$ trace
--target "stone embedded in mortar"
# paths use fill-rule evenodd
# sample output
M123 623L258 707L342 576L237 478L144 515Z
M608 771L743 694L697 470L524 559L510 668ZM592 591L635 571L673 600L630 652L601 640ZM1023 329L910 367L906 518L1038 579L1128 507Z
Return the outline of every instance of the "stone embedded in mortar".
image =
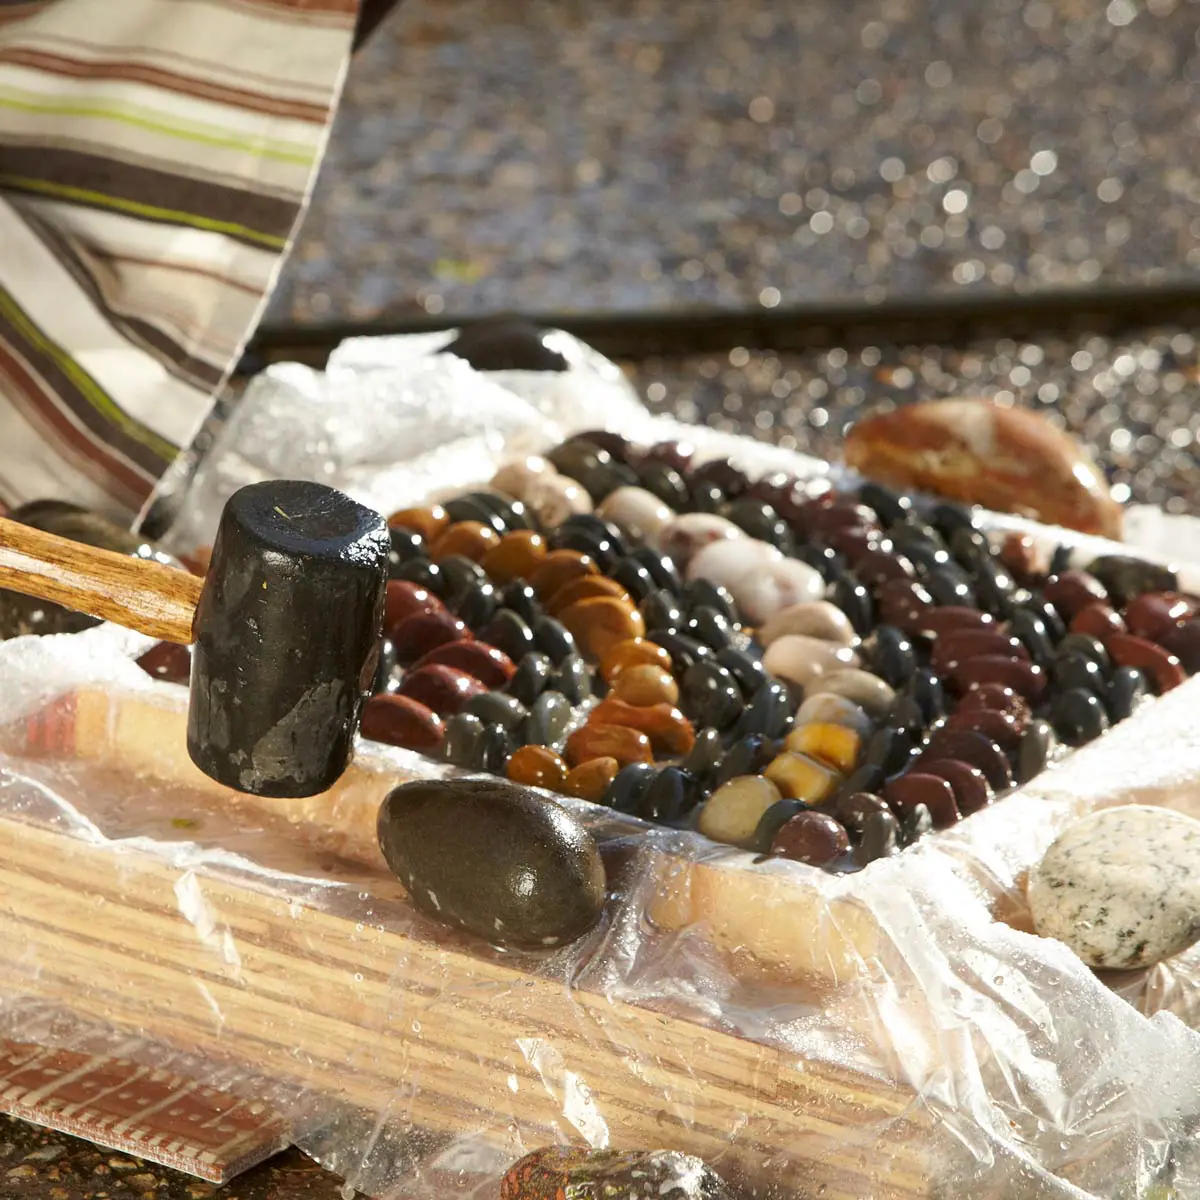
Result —
M731 1194L719 1177L697 1157L671 1151L635 1151L593 1150L569 1146L553 1146L537 1150L521 1159L506 1173L501 1185L500 1200L731 1200Z

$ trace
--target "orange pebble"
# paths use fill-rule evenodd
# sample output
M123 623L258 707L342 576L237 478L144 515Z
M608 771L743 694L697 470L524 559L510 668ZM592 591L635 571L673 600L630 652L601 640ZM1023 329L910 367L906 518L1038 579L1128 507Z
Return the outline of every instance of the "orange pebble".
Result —
M430 548L430 557L435 561L454 555L460 555L479 563L488 552L499 545L500 537L494 528L475 521L463 521L452 524L434 540Z
M679 688L670 672L655 664L645 663L631 666L621 671L612 686L613 694L629 704L637 706L648 706L661 703L676 704L679 698Z
M554 791L562 791L568 772L567 765L559 755L545 746L528 745L518 749L510 758L507 768L507 776L512 781L520 784L539 787Z
M652 745L672 754L687 754L696 742L692 724L678 709L667 703L661 703L649 706L634 706L615 696L609 696L592 710L588 717L589 724L618 725L637 730L650 737Z
M643 637L646 631L643 617L630 601L608 596L598 596L579 601L559 612L558 619L568 630L589 657L595 661L601 661L610 649L620 642Z
M610 785L620 769L620 765L617 759L610 756L602 756L585 761L568 772L565 778L563 789L567 794L582 799L598 803L603 799Z
M787 750L807 755L845 774L850 774L855 767L861 747L861 739L855 731L845 726L822 722L810 722L794 730L785 741Z
M590 557L574 550L563 549L550 552L535 571L529 582L540 599L546 600L560 588L572 580L584 576L599 575L599 569Z
M598 757L612 757L622 766L637 762L653 762L653 757L650 740L645 734L629 727L589 723L571 734L566 741L566 760L574 766Z
M414 530L429 542L437 538L450 524L449 516L441 505L409 508L397 511L388 518L388 525Z
M545 606L548 613L555 617L564 609L581 600L602 596L628 599L628 593L618 582L598 574L579 577L570 581L554 592L546 602Z
M842 776L823 764L805 755L789 751L777 756L762 773L769 780L775 784L785 798L796 799L815 804L828 797L841 780Z
M601 673L606 682L611 684L622 670L635 665L646 664L656 665L669 672L673 669L669 652L657 644L642 638L633 638L611 646L601 660Z
M545 540L540 534L529 530L518 530L506 534L500 538L499 544L487 551L480 564L494 583L507 583L517 578L528 578L545 558L547 552Z

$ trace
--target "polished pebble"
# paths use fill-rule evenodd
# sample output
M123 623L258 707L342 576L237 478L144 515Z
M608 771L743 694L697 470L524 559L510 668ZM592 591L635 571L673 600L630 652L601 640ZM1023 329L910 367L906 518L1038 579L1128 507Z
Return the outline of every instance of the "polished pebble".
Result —
M477 521L462 521L449 525L430 545L430 556L435 563L447 557L460 555L479 563L488 552L499 545L500 535L494 528Z
M433 755L440 751L444 743L445 731L441 717L426 705L408 696L392 694L381 694L370 698L363 707L361 726L362 735L370 739Z
M1153 694L1146 675L1142 670L1132 667L1117 667L1113 674L1102 697L1111 721L1118 722L1129 717L1145 698Z
M1159 636L1158 643L1179 661L1186 672L1193 674L1200 672L1200 620L1192 619L1181 623L1173 629L1167 631Z
M614 580L600 575L584 575L573 578L554 591L547 599L545 605L547 612L556 618L562 610L579 601L601 596L607 596L623 599L628 598L628 592L623 586Z
M756 652L728 647L717 653L715 661L733 676L745 697L753 696L768 678L760 655Z
M640 664L621 671L612 685L612 694L631 705L648 706L663 703L674 705L679 702L680 694L679 686L669 672L654 664Z
M677 597L665 589L658 588L640 602L639 609L645 622L648 635L652 637L656 631L670 632L680 629L685 621L684 614Z
M650 739L643 733L631 727L590 723L571 733L566 742L566 759L573 766L597 757L612 757L622 766L635 762L653 762L653 756Z
M901 688L911 679L917 668L917 655L910 637L898 628L884 624L877 626L864 651L869 668L893 688Z
M842 696L857 704L872 716L882 716L896 699L895 690L873 673L857 669L843 669L823 674L820 681L820 691Z
M1146 593L1132 600L1124 611L1125 622L1129 633L1153 641L1176 627L1180 622L1191 619L1196 614L1196 604L1191 598L1174 593Z
M782 799L780 790L770 779L760 775L743 774L730 779L715 790L700 810L697 823L698 830L712 840L735 846L752 847L760 821L766 812Z
M999 656L1027 661L1031 659L1029 652L1018 637L992 629L978 629L953 631L936 638L930 658L930 666L937 671L944 672L958 664L976 657L989 656Z
M786 686L778 680L768 679L751 698L734 728L735 735L740 736L756 733L775 738L784 736L792 722L792 707Z
M595 597L577 602L559 612L559 619L578 644L585 655L596 661L603 661L615 646L625 641L645 637L645 625L640 613L630 602L611 597Z
M883 799L872 792L858 791L840 792L826 805L826 809L841 823L855 840L861 839L867 819L878 813L891 814Z
M1088 573L1100 583L1110 594L1114 603L1124 606L1146 592L1172 592L1178 589L1178 579L1175 570L1129 556L1112 555L1099 558L1089 564Z
M440 716L445 717L459 713L473 696L481 694L487 690L482 683L464 671L445 665L429 665L416 670L406 672L401 682L398 694L409 697L422 703Z
M502 588L499 594L503 607L513 612L530 626L543 612L542 605L532 587L523 580L514 580Z
M630 556L625 556L617 561L609 570L610 577L623 588L634 604L639 605L656 590L656 584L645 565Z
M718 787L736 776L758 773L774 756L774 741L760 734L750 734L738 738L731 743L728 751L716 766L713 782Z
M565 696L572 705L580 704L591 697L593 689L592 677L582 657L576 654L567 656L558 666L552 681L555 689Z
M490 481L491 487L498 491L519 499L524 499L534 481L539 478L556 473L556 469L548 460L541 456L529 456L522 459L512 459L502 464Z
M764 776L777 786L784 797L803 800L811 804L819 803L833 792L841 780L841 776L835 771L808 756L788 751L775 757L763 771Z
M511 609L503 608L478 632L479 639L499 648L515 662L519 662L525 655L534 650L535 642L529 623Z
M695 806L697 798L697 783L686 771L675 765L667 765L657 770L655 776L643 793L637 814L646 820L654 822L676 822Z
M448 718L443 725L445 733L442 756L449 764L465 769L471 768L477 757L477 749L484 730L483 722L471 714L459 713Z
M506 770L507 777L515 783L538 787L553 791L562 791L567 776L568 768L560 756L546 746L529 744L516 750L508 762Z
M763 623L758 631L758 636L763 645L769 647L772 642L785 635L794 634L818 638L848 647L856 641L856 634L850 622L841 610L827 601L819 600L787 606L778 610Z
M439 597L417 584L407 580L389 580L386 586L385 609L383 621L383 631L385 636L390 636L392 630L402 621L411 616L427 613L443 611L445 606Z
M884 724L873 732L866 742L861 755L861 766L878 768L886 778L903 770L912 757L916 745L914 732L908 728Z
M527 581L544 603L555 595L560 589L573 580L588 576L600 575L598 565L588 556L569 549L551 550Z
M980 733L994 741L1005 750L1014 749L1019 743L1023 729L1014 716L1007 713L986 709L977 709L956 712L947 719L943 727L949 729L963 729Z
M1045 671L1036 664L999 655L985 655L960 662L948 671L947 678L954 688L961 694L984 684L995 683L1011 688L1031 702L1037 701L1046 690L1047 678Z
M610 756L598 756L579 763L567 772L563 785L563 791L571 796L596 803L601 803L621 767L618 759Z
M677 707L664 703L648 706L634 706L613 695L602 701L588 714L588 722L606 726L621 726L641 731L649 737L653 746L662 751L674 755L686 755L694 745L695 737L693 725Z
M1080 746L1094 740L1109 728L1109 720L1104 704L1095 692L1081 688L1069 688L1053 698L1050 707L1049 718L1059 739L1069 746Z
M604 804L628 815L635 815L640 811L642 798L657 774L657 768L653 763L635 762L622 767L612 781L603 799Z
M1027 701L1011 689L999 684L987 684L968 692L962 699L958 708L958 712L967 712L979 709L987 709L1005 713L1012 716L1022 731L1030 721L1031 709Z
M540 616L535 619L531 627L534 638L534 643L537 650L545 654L557 665L570 655L577 653L578 649L575 639L571 634L559 621L547 616Z
M481 565L491 580L498 583L506 583L517 578L528 578L548 553L545 539L538 533L526 530L518 530L503 535L498 544L487 552L481 561Z
M797 559L770 560L727 584L737 603L739 611L745 620L753 624L763 623L784 610L803 603L812 603L822 599L826 589L825 581L816 569Z
M431 650L448 643L471 640L471 633L464 622L444 611L418 613L403 619L391 631L389 639L395 648L397 662L404 666L409 666Z
M633 638L610 646L600 661L600 672L605 681L611 684L618 674L625 668L636 665L649 664L658 666L669 672L673 665L671 656L667 650L655 642L642 638Z
M763 658L763 666L767 673L804 688L819 687L821 678L831 673L858 666L859 658L855 651L846 646L816 638L797 634L787 634L773 641L767 648Z
M1108 602L1109 596L1103 585L1093 576L1080 571L1068 570L1048 579L1042 589L1045 599L1053 605L1065 622L1069 622L1076 613L1094 602Z
M1113 633L1123 633L1127 630L1123 619L1108 604L1096 603L1087 606L1078 611L1068 624L1071 633L1079 633L1091 635L1099 639L1105 639Z
M678 570L686 572L694 558L705 548L724 540L746 539L743 531L728 520L708 513L690 513L676 517L661 529L653 546L671 559Z
M544 474L530 480L522 498L534 515L540 527L544 530L554 529L572 514L590 512L593 508L591 498L585 489L571 478L556 474Z
M842 725L853 730L861 736L869 735L872 725L871 719L863 708L845 696L816 690L812 695L807 697L796 713L796 724L800 726L812 722L821 722Z
M542 692L532 704L524 729L525 741L548 746L556 746L565 736L574 716L571 704L563 694L555 690L547 690Z
M985 776L994 792L1002 792L1012 786L1013 780L1010 766L1006 757L994 741L975 731L942 728L932 734L922 753L922 761L947 758L964 761L978 768Z
M475 715L485 724L500 724L510 732L519 728L529 715L524 705L513 696L497 692L484 692L470 698L462 711Z
M399 510L388 517L388 525L415 531L429 544L443 533L450 523L450 518L446 510L440 504Z
M613 524L632 539L652 546L658 544L664 530L676 517L675 512L658 496L640 487L632 486L622 486L610 492L597 508L597 515Z
M1056 742L1053 729L1049 722L1042 719L1033 719L1027 727L1015 757L1015 771L1016 781L1020 784L1026 784L1042 772L1049 764Z
M958 811L965 817L987 806L993 798L993 792L983 772L970 764L958 759L922 759L920 770L924 774L938 777L947 781L951 786Z
M858 734L846 726L834 723L812 722L797 726L788 736L785 743L787 750L806 755L845 775L851 773L855 767L862 749L862 741Z
M862 867L876 860L892 856L899 851L899 841L900 827L896 817L889 811L872 813L865 818L861 838L853 853L853 858L856 865Z
M1156 689L1161 695L1186 681L1187 676L1179 659L1168 650L1145 639L1126 634L1117 633L1107 638L1105 645L1114 662L1121 666L1141 668L1153 681Z
M189 647L169 642L160 642L138 658L137 663L149 676L169 682L187 683L190 677L191 661L191 653ZM382 675L385 666L381 651L381 659L377 680ZM375 691L387 690L376 686Z
M551 683L554 673L554 665L549 657L539 652L529 652L520 659L507 685L507 691L525 706L531 706Z
M800 812L785 823L776 834L770 848L770 853L775 856L816 866L829 865L849 850L849 837L845 828L829 814L816 811Z
M681 682L680 703L687 714L702 725L723 731L731 726L741 714L744 708L742 692L732 674L716 662L697 662L690 666L683 675ZM618 682L627 672L622 672Z
M946 828L958 822L961 818L951 783L942 777L926 773L919 768L888 781L883 790L883 798L894 811L900 815L921 804L930 812L935 828Z

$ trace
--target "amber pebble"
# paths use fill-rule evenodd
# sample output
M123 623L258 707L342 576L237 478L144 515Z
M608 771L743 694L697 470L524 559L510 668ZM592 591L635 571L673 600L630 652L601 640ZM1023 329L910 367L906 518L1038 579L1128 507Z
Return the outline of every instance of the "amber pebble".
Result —
M982 733L1006 749L1013 749L1018 745L1023 728L1011 714L990 709L959 710L946 720L945 728L971 730Z
M596 757L614 757L622 767L635 762L653 762L653 757L650 739L645 734L634 728L626 726L589 723L571 734L567 740L565 748L567 760L573 767Z
M391 631L402 621L410 616L423 613L444 611L444 605L439 598L418 584L405 580L390 580L386 586L385 613L383 623L383 633L390 637Z
M148 674L155 678L171 682L186 683L190 680L191 655L189 647L169 642L161 642L138 658L138 665Z
M389 525L416 531L428 542L433 542L450 524L449 516L441 505L409 508L394 512L388 519Z
M975 687L990 683L998 683L1015 691L1029 701L1036 701L1044 693L1048 679L1042 668L1033 663L999 656L986 655L967 660L957 664L949 671L948 678L959 693L964 693Z
M950 759L923 759L920 767L921 773L937 776L947 780L951 784L959 812L964 816L969 815L986 806L991 801L993 793L985 775L978 768L960 760Z
M990 614L971 608L960 606L939 606L923 613L917 631L931 637L939 637L955 631L989 629L997 628L995 618Z
M589 725L621 726L637 730L647 735L654 746L675 755L683 755L689 752L696 740L691 722L678 709L665 702L646 707L631 705L613 694L596 706L588 716Z
M460 641L446 643L431 650L413 664L413 670L429 665L447 665L466 672L474 677L491 690L502 688L512 678L516 668L511 659L496 647L478 641Z
M1070 632L1086 634L1103 641L1111 634L1125 632L1126 626L1120 615L1107 604L1097 602L1081 608L1072 618L1069 627Z
M777 756L762 773L776 785L783 797L802 800L810 804L819 802L831 794L841 780L841 776L830 768L805 755L789 751Z
M451 525L433 541L430 547L430 556L435 562L455 554L479 563L490 550L499 545L500 536L494 528L477 521L460 521Z
M628 599L628 591L614 580L600 575L583 575L569 581L551 595L545 602L546 611L555 618L562 610L581 600L599 597L611 597L619 599Z
M557 618L572 635L588 657L595 661L602 661L616 644L641 637L646 633L644 618L630 601L608 596L600 596L579 601L560 611Z
M388 634L396 650L397 662L404 666L411 664L431 650L446 643L472 640L472 636L465 623L444 611L418 613L403 619Z
M797 727L786 739L786 750L807 755L847 775L854 770L861 748L861 739L855 731L843 725L823 722L814 722Z
M445 717L459 713L473 696L485 693L488 689L476 679L465 672L446 665L434 664L404 674L398 694L410 697L427 706L440 716Z
M798 814L786 822L774 837L770 850L771 855L816 866L826 865L845 854L849 848L849 839L846 829L830 815L816 811L806 811Z
M1128 632L1136 636L1156 641L1181 622L1189 619L1195 614L1196 606L1190 598L1174 593L1144 593L1133 600L1125 607L1124 617Z
M1032 712L1029 703L1011 688L998 683L991 683L972 689L962 699L958 707L959 712L988 709L1006 713L1014 717L1022 731L1031 719Z
M561 790L571 796L597 803L601 802L620 769L621 764L616 758L609 756L601 756L584 761L567 772Z
M882 797L896 813L901 815L911 810L918 804L926 804L936 828L945 828L958 822L961 818L951 783L942 777L924 773L920 770L915 770L891 780L884 786Z
M382 694L370 698L363 708L361 726L362 735L369 739L421 752L432 753L440 748L444 739L444 727L440 716L424 703L408 695Z
M649 706L664 703L675 706L679 698L679 688L671 674L659 666L647 663L633 666L620 672L613 684L612 691L613 695L634 706Z
M669 672L672 668L672 661L669 652L660 645L642 638L632 638L626 641L613 645L600 661L601 674L605 681L611 684L621 671L635 665L646 664L656 665Z
M599 575L599 568L590 557L575 550L561 549L549 552L528 581L543 602L553 596L559 589L572 580L584 576Z
M933 670L940 675L957 663L976 657L992 655L1025 660L1030 658L1029 652L1017 637L1000 632L996 627L985 629L955 630L939 636L934 643L930 663Z
M1043 588L1044 596L1068 622L1082 609L1095 602L1107 603L1109 599L1107 591L1097 579L1083 571L1067 570L1047 580Z
M540 534L530 530L517 530L503 535L497 544L486 552L480 564L494 583L507 583L516 578L528 578L548 553L545 540Z
M1116 633L1106 639L1105 646L1114 661L1121 666L1138 668L1151 675L1160 694L1180 685L1187 677L1179 659L1167 650L1145 639L1122 633Z
M562 758L546 746L528 745L517 749L508 762L506 773L511 782L539 787L554 791L562 791L569 770Z

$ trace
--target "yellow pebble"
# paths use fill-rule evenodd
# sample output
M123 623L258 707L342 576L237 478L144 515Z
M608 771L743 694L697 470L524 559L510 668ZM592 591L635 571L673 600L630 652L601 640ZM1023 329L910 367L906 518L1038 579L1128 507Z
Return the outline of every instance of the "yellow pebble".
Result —
M720 786L705 803L698 817L698 831L715 841L736 846L745 846L752 840L763 814L782 798L778 788L770 780L760 776L737 776Z
M847 727L831 723L814 722L800 726L789 735L786 741L787 750L807 755L845 774L849 774L855 767L861 748L861 739L855 731Z
M779 755L769 764L763 774L776 785L784 798L803 800L810 804L818 803L831 794L841 780L841 775L821 763L802 754L789 751Z

